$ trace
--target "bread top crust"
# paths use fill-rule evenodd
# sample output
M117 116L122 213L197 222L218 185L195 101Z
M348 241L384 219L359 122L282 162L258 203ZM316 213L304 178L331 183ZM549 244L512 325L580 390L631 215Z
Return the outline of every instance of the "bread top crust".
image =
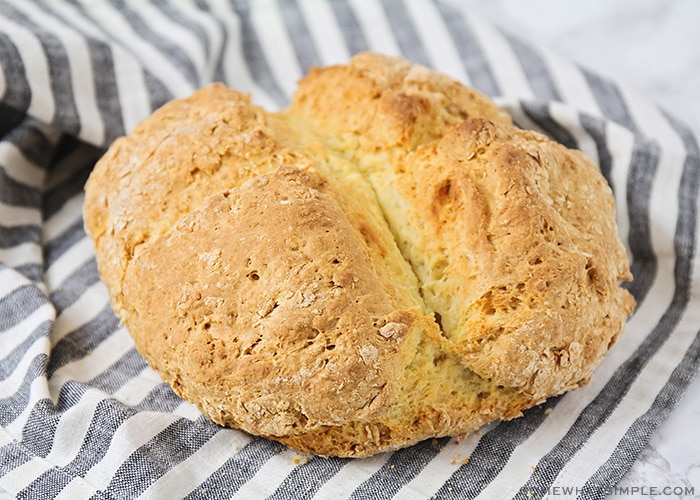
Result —
M239 413L240 425L266 434L284 435L307 423L309 427L370 418L386 410L404 379L403 370L408 361L406 334L421 317L420 307L398 310L395 298L388 294L377 277L361 233L348 221L330 184L315 171L286 166L269 174L258 176L236 188L208 197L203 205L181 218L178 223L138 254L125 276L124 293L128 298L127 321L139 347L157 367L165 361L177 386L187 380L186 394L194 399L227 400L230 406L247 408ZM156 317L139 312L159 311Z
M615 341L635 303L629 293L617 284L631 278L626 252L618 236L612 192L596 166L581 152L568 149L535 132L517 129L491 101L420 66L409 67L399 62L383 64L375 55L365 53L344 66L317 69L302 81L287 113L323 141L325 146L358 166L378 194L378 200L401 249L417 276L427 308L437 313L450 350L459 354L470 369L504 386L521 388L538 399L589 379L592 369Z
M241 184L254 176L270 172L282 165L303 163L304 159L288 145L293 140L286 135L287 128L275 126L276 118L250 103L250 98L220 84L213 84L186 98L164 105L136 127L128 136L117 139L96 166L86 184L85 227L95 242L100 274L110 290L113 306L123 320L121 286L126 268L139 250L164 233L185 214L200 206L209 195Z
M300 82L291 104L282 114L295 119L324 123L313 132L321 136L326 144L345 151L360 150L366 155L377 153L389 154L395 150L404 152L413 150L420 145L439 139L450 129L470 117L476 117L507 125L513 124L510 116L480 92L465 86L445 75L419 65L411 65L404 59L371 53L361 53L352 58L349 64L312 69Z
M370 53L357 55L348 65L314 69L303 79L289 108L269 114L238 92L216 84L163 106L127 137L117 140L96 166L86 186L85 226L95 243L98 265L114 308L134 338L139 350L181 396L196 403L213 421L279 439L301 449L325 455L361 456L405 445L427 437L465 433L494 418L509 418L548 397L584 384L622 330L635 302L617 282L631 278L625 251L617 235L613 196L600 172L584 155L556 144L539 134L514 128L508 116L484 96L440 74L399 59Z
M481 375L508 387L520 387L538 397L559 392L575 383L585 383L592 369L615 341L634 303L631 297L618 283L631 278L625 251L617 235L612 193L595 166L581 153L567 149L537 133L519 130L479 119L469 119L449 131L440 141L426 145L408 158L394 179L399 193L411 208L412 225L423 228L419 235L412 232L414 252L443 257L439 265L422 263L420 255L413 257L427 306L439 313L452 350L461 354L467 365Z

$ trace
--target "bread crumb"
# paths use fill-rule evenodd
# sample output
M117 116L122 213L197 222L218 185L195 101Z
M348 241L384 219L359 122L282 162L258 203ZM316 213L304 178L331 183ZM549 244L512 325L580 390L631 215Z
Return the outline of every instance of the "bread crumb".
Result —
M222 254L222 249L214 249L210 251L199 253L199 260L204 262L209 269L213 270L219 268L221 264Z
M367 363L377 358L378 354L378 351L376 347L372 345L365 345L360 348L360 356L365 363Z
M390 322L383 326L379 329L379 333L385 338L391 338L403 335L408 330L408 326L402 323Z
M303 293L300 295L302 296L302 300L300 304L299 303L300 307L306 307L308 306L316 300L316 295L312 292L311 292L307 294Z

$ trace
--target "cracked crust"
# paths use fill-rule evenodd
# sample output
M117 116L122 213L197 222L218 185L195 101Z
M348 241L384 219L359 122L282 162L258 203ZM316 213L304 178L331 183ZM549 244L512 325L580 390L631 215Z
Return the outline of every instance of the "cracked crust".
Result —
M86 186L85 225L95 244L100 273L110 292L111 303L146 359L182 397L195 403L212 421L275 439L297 449L321 455L362 456L405 446L426 438L467 433L492 420L512 418L546 398L583 385L620 334L635 302L617 283L631 278L625 251L617 235L612 193L591 160L536 133L515 129L508 116L485 97L440 74L396 58L367 53L356 56L348 65L314 69L302 80L290 108L273 114L251 104L247 96L217 84L165 105L124 138L117 140L97 165Z

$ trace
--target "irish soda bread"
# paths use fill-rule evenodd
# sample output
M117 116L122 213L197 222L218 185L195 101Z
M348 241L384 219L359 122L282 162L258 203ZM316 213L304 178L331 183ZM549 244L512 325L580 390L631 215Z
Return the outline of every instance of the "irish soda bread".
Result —
M100 273L110 292L111 304L151 366L184 398L194 403L214 422L278 440L295 449L320 455L362 456L406 446L426 438L467 433L492 420L512 418L546 398L582 386L619 336L635 302L618 282L631 279L626 254L617 234L614 203L610 188L591 160L534 132L520 130L488 98L439 73L390 57L364 52L345 65L314 69L302 80L289 108L277 113L266 112L237 91L215 84L165 105L113 145L96 166L86 186L85 225L95 244Z

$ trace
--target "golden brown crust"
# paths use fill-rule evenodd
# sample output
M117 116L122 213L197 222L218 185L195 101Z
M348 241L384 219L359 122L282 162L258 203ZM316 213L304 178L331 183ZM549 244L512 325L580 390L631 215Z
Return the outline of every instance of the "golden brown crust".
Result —
M467 433L492 420L512 418L548 397L583 385L621 332L634 301L617 283L631 278L625 251L617 236L612 193L595 166L580 153L569 150L536 133L515 129L507 115L486 98L445 76L399 59L367 53L356 56L348 65L314 69L301 82L291 107L273 115L251 104L247 96L217 84L165 105L112 147L96 167L86 186L85 221L112 304L148 362L185 398L196 403L213 421L279 440L299 450L324 455L361 456L405 446L426 438Z
M469 117L481 117L498 123L511 124L510 116L482 94L444 75L418 65L411 65L403 59L364 53L354 57L349 65L314 68L299 83L299 87L289 108L285 114L293 119L306 120L326 143L347 153L360 149L365 154L390 154L394 148L404 153L420 145L440 138L448 130Z
M376 277L360 233L354 230L333 195L331 186L315 172L284 167L270 174L259 176L236 189L210 196L201 207L188 214L160 238L143 250L130 265L123 286L125 296L142 299L127 308L127 324L141 350L147 353L153 366L178 360L178 366L170 368L171 381L187 397L200 401L208 414L221 423L231 423L253 431L280 436L292 433L299 427L370 418L380 412L395 397L404 362L398 348L419 314L416 310L397 311ZM160 311L157 318L138 316L138 311ZM153 269L163 269L165 255L169 272L153 274ZM389 324L393 329L390 336L383 334ZM237 408L234 418L229 417L230 408Z
M215 83L185 99L164 106L135 128L130 135L114 142L93 172L86 185L85 218L86 228L96 242L99 263L105 263L100 273L110 289L117 311L121 314L121 283L124 271L139 248L161 235L183 215L201 204L212 189L222 190L239 185L254 176L271 171L286 163L299 161L294 150L286 146L289 138L284 135L285 129L275 127L275 118L250 103L249 97Z
M508 387L520 387L538 398L562 392L586 380L621 330L632 305L630 294L618 287L618 280L630 279L625 252L617 236L611 192L593 164L584 156L552 142L538 134L502 126L480 119L467 119L439 140L423 147L404 162L394 181L400 195L413 210L400 213L422 227L421 234L412 234L412 252L442 259L437 276L435 265L416 266L427 305L441 315L443 328L452 349L463 357L467 365L481 375Z

